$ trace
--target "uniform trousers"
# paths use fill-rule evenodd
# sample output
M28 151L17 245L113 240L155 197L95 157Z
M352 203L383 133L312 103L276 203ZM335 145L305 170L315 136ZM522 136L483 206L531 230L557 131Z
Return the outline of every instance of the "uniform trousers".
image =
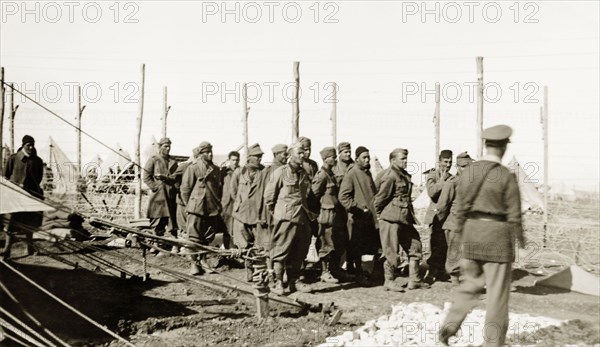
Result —
M479 260L461 259L461 268L463 280L457 289L454 301L442 326L442 335L452 336L456 334L465 318L470 311L478 302L479 297L485 286L487 298L485 322L483 332L484 346L499 346L504 344L509 321L508 311L509 307L509 297L511 285L511 272L512 266L511 262L504 263L490 262Z
M409 259L422 259L422 245L419 234L413 225L397 223L393 223L383 220L379 220L379 233L381 241L382 253L388 262L395 267L399 266L399 257L400 247L405 251Z

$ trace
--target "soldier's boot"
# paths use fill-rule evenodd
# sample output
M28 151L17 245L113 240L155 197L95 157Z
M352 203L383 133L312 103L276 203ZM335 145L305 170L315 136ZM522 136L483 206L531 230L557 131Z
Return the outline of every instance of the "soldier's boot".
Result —
M333 276L331 270L330 272L331 267L331 263L326 259L322 259L322 272L320 276L320 280L323 282L335 284L339 283L339 280Z
M198 256L196 255L191 255L191 265L190 269L189 274L193 276L197 275L201 275L204 273L203 269L199 266L198 261Z
M252 262L249 260L245 260L244 263L245 268L246 272L246 281L249 282L253 282L254 271L252 266Z
M284 271L283 264L279 262L274 262L273 265L274 281L275 285L270 291L278 295L283 295L285 294L285 290L283 286L283 277Z
M391 264L386 260L383 264L384 278L384 290L389 291L400 292L404 292L404 290L401 285L395 282L395 278L396 278L394 271L395 271L394 266Z
M4 248L3 249L0 254L1 254L3 259L5 260L10 258L11 254L11 249L12 245L14 242L14 237L11 233L6 233L5 242Z
M453 286L458 286L460 284L460 280L459 275L453 274L451 274L451 282Z
M422 280L419 271L420 267L419 266L420 260L417 258L410 258L409 263L409 281L407 287L408 290L412 290L421 288L426 289L430 287L429 285Z
M294 280L295 281L290 282L290 292L292 292L292 288L294 288L294 291L298 291L304 293L311 293L312 291L312 286L298 279Z
M217 272L210 266L206 260L206 254L205 256L204 254L199 256L200 258L200 265L206 273L207 273L213 274Z
M31 232L27 232L26 235L26 245L27 253L28 255L32 255L37 254L37 251L34 245L33 240L33 233Z
M360 257L356 260L354 260L355 270L355 282L361 286L366 287L370 287L371 283L366 276L362 267L362 262L360 258Z

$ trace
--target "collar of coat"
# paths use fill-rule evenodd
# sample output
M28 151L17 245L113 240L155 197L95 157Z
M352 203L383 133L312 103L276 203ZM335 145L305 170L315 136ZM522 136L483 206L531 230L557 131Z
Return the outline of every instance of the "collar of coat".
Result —
M391 165L390 168L390 169L396 173L402 178L410 182L412 177L405 169Z

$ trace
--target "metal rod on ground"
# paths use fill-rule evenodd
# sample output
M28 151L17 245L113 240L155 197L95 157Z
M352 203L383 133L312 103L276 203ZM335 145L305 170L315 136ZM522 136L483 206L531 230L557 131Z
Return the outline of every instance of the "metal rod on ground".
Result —
M435 140L435 144L434 163L437 163L440 150L440 84L436 82L435 87L435 103L434 120L435 134L434 132Z
M300 62L294 62L293 64L294 84L292 104L293 109L292 118L292 143L294 143L298 140L299 134L299 118L300 112L299 103L300 83L299 66Z
M548 156L548 87L544 85L544 95L543 118L544 144L544 213L543 217L544 228L543 246L545 249L547 245L547 241L546 237L547 235L548 213L548 179L549 175Z
M4 156L3 134L4 112L5 97L4 78L4 67L0 67L0 172L4 173L4 161L3 154Z
M16 269L5 261L0 259L0 262L9 269L18 275L26 281L35 287L61 304L93 325L115 338L129 346L135 347L135 345L130 342L112 331L96 322L64 301L41 286Z
M51 346L55 347L58 346L43 336L32 329L23 322L13 315L11 313L0 306L0 312L8 317L21 326L34 337L38 339L44 343Z
M5 337L12 340L12 341L18 345L26 347L30 347L25 343L19 340L18 341L18 337L16 337L10 334L9 332L5 331L3 333Z
M87 203L91 206L95 213L99 213L99 211L97 209L87 197L83 192L80 192L81 195Z
M32 345L38 347L46 347L38 341L33 338L22 331L2 318L0 318L0 327L1 327L10 331L17 335L20 338L26 341Z
M60 344L66 347L70 347L70 345L65 342L53 333L47 329L32 315L26 310L7 287L0 281L0 289L2 289L13 302L19 306L24 315L28 318L41 329L47 334L57 341Z
M141 64L141 83L140 90L139 109L139 113L137 119L137 133L135 139L135 157L134 159L136 164L135 167L135 192L134 215L136 219L141 219L142 195L141 197L142 187L141 171L140 169L141 165L140 144L142 124L144 105L144 93L145 71L145 64Z
M477 118L476 127L477 149L477 158L481 158L483 154L483 142L481 137L483 128L483 118L484 96L483 71L483 57L480 56L476 58L477 70L477 80L478 84L477 97Z

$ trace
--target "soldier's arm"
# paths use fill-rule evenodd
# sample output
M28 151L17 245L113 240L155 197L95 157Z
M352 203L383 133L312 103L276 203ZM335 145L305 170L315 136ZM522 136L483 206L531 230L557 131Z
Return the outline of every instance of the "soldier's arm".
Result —
M391 175L384 175L381 179L379 188L374 198L374 204L375 210L377 215L380 215L383 210L387 205L393 198L395 188L395 184L394 179Z
M438 200L437 205L437 210L436 214L437 214L439 220L443 223L449 215L451 206L454 199L455 195L454 183L450 181L446 181L443 187Z
M8 179L10 179L12 175L14 168L14 156L11 156L7 162L6 165L4 172L4 176Z
M147 161L147 162L143 169L142 175L143 181L151 190L151 191L155 192L158 188L158 183L155 181L154 176L154 159L152 158Z
M517 180L515 175L511 173L508 179L507 185L506 189L504 193L504 198L506 202L507 210L507 221L511 226L513 228L515 237L519 242L522 247L525 245L525 239L523 231L521 216L522 216L521 205L521 197L519 188Z
M241 169L237 170L236 170L232 173L231 178L229 181L229 192L230 198L233 202L234 201L237 195L237 191L238 191Z
M352 177L352 173L348 172L344 177L340 186L340 190L338 195L338 199L342 205L348 212L361 214L364 211L359 207L354 199L354 189Z
M311 186L311 190L315 197L320 200L324 194L326 190L327 183L326 174L321 171L316 174L314 178Z
M433 202L437 202L438 199L440 195L444 182L445 181L438 181L437 178L437 171L433 171L428 174L426 184L427 191L428 195Z
M466 215L469 211L468 212L468 207L465 201L467 196L469 195L468 192L469 185L468 183L470 180L465 179L466 172L463 172L459 181L455 190L456 198L455 196L456 213L455 217L456 223L456 231L461 232L466 219Z
M180 191L183 202L187 205L196 180L196 170L190 166L185 172L183 176Z
M265 204L270 211L273 211L277 200L282 183L282 170L276 170L270 177L270 178L266 184L265 192L264 194Z

